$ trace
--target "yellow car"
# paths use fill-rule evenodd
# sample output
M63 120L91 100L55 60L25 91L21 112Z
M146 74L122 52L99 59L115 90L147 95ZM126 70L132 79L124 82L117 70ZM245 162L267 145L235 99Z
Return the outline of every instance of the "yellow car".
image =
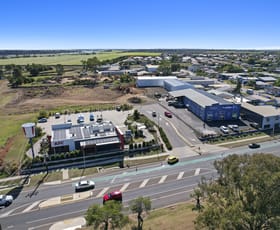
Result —
M167 162L169 164L174 164L178 162L179 160L180 159L174 156L169 156Z

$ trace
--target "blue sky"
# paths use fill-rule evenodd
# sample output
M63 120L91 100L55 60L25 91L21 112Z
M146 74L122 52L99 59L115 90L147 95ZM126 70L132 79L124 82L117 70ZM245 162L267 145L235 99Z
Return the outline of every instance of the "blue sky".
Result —
M158 48L198 48L221 49L280 49L280 0L275 0L1 0L0 27L0 49L77 49L81 48L96 49L139 48L143 49Z

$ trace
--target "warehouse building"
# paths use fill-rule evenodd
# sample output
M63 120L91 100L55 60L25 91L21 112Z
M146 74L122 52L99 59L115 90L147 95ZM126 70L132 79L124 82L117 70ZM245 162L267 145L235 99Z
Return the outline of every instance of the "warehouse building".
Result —
M213 95L201 90L191 88L169 92L170 96L177 98L184 103L185 107L186 107L203 121L218 121L231 120L235 120L239 119L240 111L240 104L236 104L225 100L217 96Z
M72 123L68 123L62 124L52 125L51 145L52 153L58 153L67 152L75 150L82 150L86 153L92 154L107 151L114 151L123 150L124 146L124 140L123 133L115 126L110 122L105 122L99 123L95 123L79 125L72 125Z
M167 80L164 80L164 88L168 91L173 91L185 89L192 88L194 87L190 84L180 80L176 79L171 79Z
M250 103L244 102L241 105L241 114L244 118L248 119L253 122L257 123L259 128L264 130L267 129L271 129L275 130L276 129L280 130L280 109L276 107L269 105L254 105Z
M138 76L136 82L136 86L140 88L143 87L164 87L164 81L166 80L177 79L177 77L175 76Z

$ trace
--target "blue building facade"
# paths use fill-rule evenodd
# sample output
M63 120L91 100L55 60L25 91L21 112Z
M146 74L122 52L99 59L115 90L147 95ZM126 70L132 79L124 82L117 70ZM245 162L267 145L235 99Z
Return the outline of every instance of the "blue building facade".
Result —
M241 105L229 102L221 98L201 90L192 89L182 90L182 95L179 95L183 98L183 102L188 109L202 120L206 122L209 121L226 121L235 120L239 119ZM175 97L177 91L171 92ZM179 96L178 92L177 96Z

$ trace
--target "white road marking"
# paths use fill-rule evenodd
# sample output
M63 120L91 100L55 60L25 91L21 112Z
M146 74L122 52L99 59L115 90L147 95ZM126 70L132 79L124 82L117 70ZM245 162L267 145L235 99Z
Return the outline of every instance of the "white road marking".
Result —
M114 182L117 176L114 176L111 182L111 183L115 183Z
M159 182L158 181L159 184L164 182L167 177L167 175L163 175L165 176L162 176Z
M178 176L177 175L177 180L182 179L182 178L184 174L184 172L180 172Z
M131 183L125 183L120 190L122 192L124 192L129 185Z
M149 179L145 179L141 184L139 187L140 188L141 188L145 187L148 182L150 179L148 178Z
M196 176L199 175L200 171L200 168L197 168L194 175Z
M105 187L104 189L103 187L103 191L102 189L96 197L102 197L109 189L109 187Z
M29 211L41 202L42 201L37 201L35 202L22 211L22 213L24 213Z

